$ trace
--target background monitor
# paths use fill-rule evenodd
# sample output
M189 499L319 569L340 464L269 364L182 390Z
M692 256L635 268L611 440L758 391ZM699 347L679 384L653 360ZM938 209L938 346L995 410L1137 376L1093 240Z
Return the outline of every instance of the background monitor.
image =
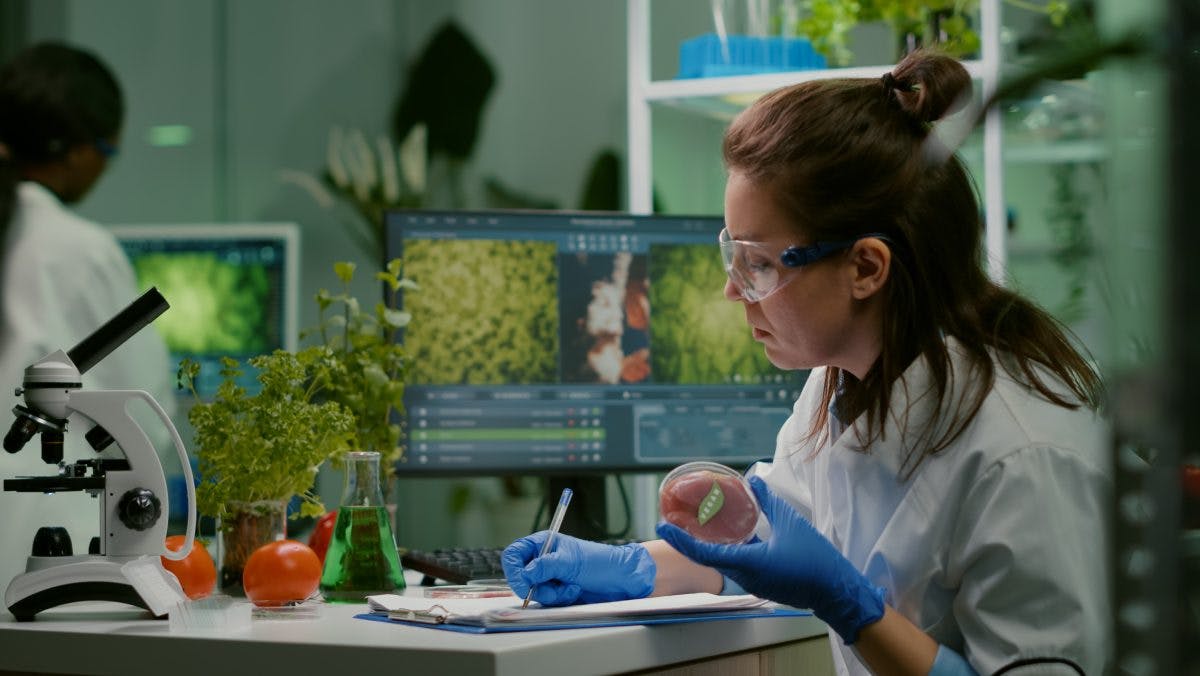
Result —
M569 478L615 472L664 471L691 460L708 459L740 469L773 453L776 435L808 373L781 371L769 363L745 322L743 306L723 298L725 274L716 242L723 220L715 217L641 216L588 213L395 211L387 219L387 256L404 258L404 273L421 287L402 298L413 319L403 339L413 364L406 390L406 452L395 468L400 476L520 474L535 473Z
M165 340L175 364L187 357L202 364L196 387L201 396L211 396L220 382L220 358L227 355L244 363L250 357L281 349L295 350L297 338L297 305L299 232L294 223L255 224L171 224L115 226L111 228L131 260L140 290L156 285L172 308L153 323ZM253 369L245 368L241 383L251 394L259 389Z

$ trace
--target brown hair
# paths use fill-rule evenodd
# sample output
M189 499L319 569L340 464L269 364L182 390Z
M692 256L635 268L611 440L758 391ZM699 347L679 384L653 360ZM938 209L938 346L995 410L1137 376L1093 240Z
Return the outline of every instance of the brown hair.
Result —
M111 138L119 131L124 117L124 101L120 86L110 69L90 52L56 42L43 42L23 49L0 68L0 248L5 244L17 201L17 187L26 168L62 160L73 145ZM0 250L0 266L4 252Z
M726 168L769 190L794 220L797 229L821 241L842 240L869 233L884 233L894 256L885 288L881 355L861 382L848 375L838 406L852 415L866 414L867 426L858 439L863 448L882 436L893 385L915 358L925 358L931 373L938 414L906 441L904 465L909 475L923 459L949 446L974 418L995 382L993 350L1007 373L1053 403L1070 408L1099 406L1103 387L1096 371L1070 340L1067 328L1033 303L989 280L983 264L983 227L972 181L957 157L934 157L926 144L932 125L970 95L971 77L958 61L934 52L917 50L881 79L838 79L807 82L773 91L742 112L726 132L723 149ZM966 353L968 372L953 375L965 387L961 400L948 401L951 366L946 337L955 337ZM827 429L828 406L842 371L830 368L824 386L824 402L810 431L810 439ZM1064 396L1044 377L1047 372L1067 386L1071 394Z

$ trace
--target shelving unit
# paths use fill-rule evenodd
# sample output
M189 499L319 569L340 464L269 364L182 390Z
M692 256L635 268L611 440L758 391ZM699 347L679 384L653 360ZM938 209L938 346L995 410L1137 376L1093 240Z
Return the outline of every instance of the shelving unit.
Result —
M651 118L653 105L670 105L702 115L728 119L759 95L776 88L814 79L841 78L877 78L888 70L890 66L873 66L800 71L731 77L653 81L650 67L650 0L627 0L627 33L628 181L629 209L636 213L649 213L652 209L653 164ZM987 249L993 275L1001 279L1006 261L1006 211L1003 196L1002 120L1000 111L992 109L985 118L983 142L984 191ZM999 0L984 0L981 4L981 59L965 63L972 77L980 81L984 100L995 90L1000 75L1000 39Z
M683 121L692 116L723 125L764 92L801 82L832 78L878 78L893 66L883 65L698 79L654 79L652 72L651 0L627 0L627 34L628 206L635 214L652 212L655 187L653 117L656 111L665 119ZM1041 266L1054 265L1054 245L1036 232L1031 242L1020 228L1012 238L1009 232L1009 203L1005 191L1005 167L1014 186L1035 183L1027 171L1044 172L1051 165L1066 163L1091 164L1107 162L1111 150L1101 138L1047 141L1034 139L1004 147L1004 112L998 105L987 112L982 130L959 154L970 165L980 183L986 234L985 243L991 276L1003 282L1008 279L1010 263L1032 278L1016 282L1051 284L1046 289L1056 288L1055 278ZM986 101L998 87L1004 66L1001 51L1001 0L981 0L978 28L981 41L980 58L963 63L976 83L977 101ZM635 523L652 522L657 508L655 487L651 479L635 484L633 495ZM1044 218L1045 195L1022 195L1019 215L1037 221ZM685 162L695 157L696 148L680 148ZM696 168L710 176L716 169L706 166ZM637 537L654 536L650 533L641 533Z
M648 82L644 92L644 99L652 104L660 103L723 119L730 119L755 99L767 91L802 82L820 79L841 78L875 78L881 75L887 66L854 67L772 73L730 77L699 78ZM975 79L982 78L983 66L982 61L968 61L963 64Z

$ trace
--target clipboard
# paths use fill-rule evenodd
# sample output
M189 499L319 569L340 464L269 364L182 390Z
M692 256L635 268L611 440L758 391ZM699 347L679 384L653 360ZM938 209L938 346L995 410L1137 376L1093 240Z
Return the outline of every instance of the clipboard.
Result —
M452 612L440 604L435 604L425 609L405 609L388 611L382 614L378 613L365 614L372 619L382 619L414 623L431 624L444 624Z
M397 613L395 617L374 613L364 613L353 616L357 619L394 624L400 626L418 627L478 635L486 634L553 630L599 628L641 625L660 625L696 622L766 618L806 617L812 615L811 611L801 610L783 606L723 612L711 612L620 618L573 623L534 624L476 625L458 624L420 619L412 620L402 619Z
M523 610L519 597L430 599L409 596L387 595L369 596L367 600L372 612L355 616L364 619L440 628L468 633L481 633L690 622L710 620L768 617L803 616L811 613L772 603L751 595L725 596L699 593L559 607L542 607L535 605Z

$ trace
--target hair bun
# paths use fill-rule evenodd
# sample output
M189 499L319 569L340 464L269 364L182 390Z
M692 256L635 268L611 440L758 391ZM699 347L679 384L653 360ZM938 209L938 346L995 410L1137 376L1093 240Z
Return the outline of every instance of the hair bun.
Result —
M954 58L929 49L919 49L908 54L884 80L885 84L889 81L896 83L893 90L896 101L907 114L917 122L932 123L962 108L972 91L972 80L965 67Z

